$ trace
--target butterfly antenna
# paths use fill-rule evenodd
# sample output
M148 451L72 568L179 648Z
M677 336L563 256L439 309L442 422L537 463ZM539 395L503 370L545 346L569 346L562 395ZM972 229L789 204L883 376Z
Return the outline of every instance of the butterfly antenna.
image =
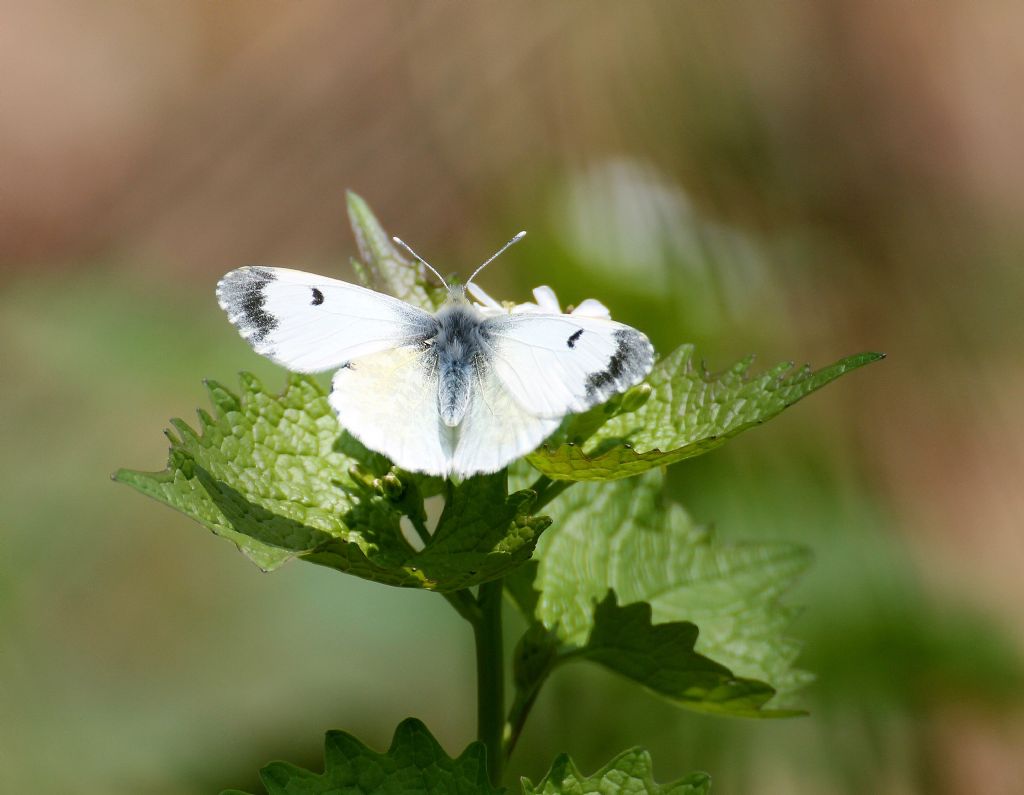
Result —
M407 244L396 236L391 239L406 250L418 261L438 277L445 288L450 289L448 284L442 275L432 266L421 257Z
M475 270L468 280L466 284L470 284L477 275L489 264L512 245L520 241L526 235L526 231L520 231L499 250Z

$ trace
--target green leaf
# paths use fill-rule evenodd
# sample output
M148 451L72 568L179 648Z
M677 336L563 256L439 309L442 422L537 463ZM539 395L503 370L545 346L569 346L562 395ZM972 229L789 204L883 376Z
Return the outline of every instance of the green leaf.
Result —
M541 533L552 523L549 517L529 515L537 494L526 489L507 496L507 472L503 470L495 474L470 478L456 487L446 503L429 545L420 557L421 565L444 567L473 574L476 567L487 565L490 571L490 579L520 565L532 555ZM500 563L483 559L480 550L486 550L489 555L504 556Z
M593 609L591 631L584 644L568 643L558 637L558 628L550 629L535 621L520 640L513 658L516 695L510 714L513 733L518 733L521 723L547 677L556 667L577 660L588 660L599 664L686 708L704 713L749 717L781 717L796 713L761 709L777 692L764 682L734 676L728 668L695 651L698 629L692 622L682 621L652 624L650 604L642 601L619 607L614 591L609 591L605 599ZM518 602L523 596L518 590L511 590L512 597Z
M526 778L521 779L523 795L706 795L710 789L710 777L704 773L692 773L672 783L660 785L653 780L651 756L648 752L638 747L621 753L590 777L582 775L569 756L565 754L559 756L543 779L535 786Z
M264 570L271 570L294 557L386 584L446 591L457 590L496 578L529 557L548 519L528 515L536 495L526 490L506 496L506 473L468 479L453 490L437 530L422 550L416 551L405 539L399 525L403 513L419 521L424 518L421 489L433 485L431 480L390 468L390 463L360 446L341 430L323 389L311 378L292 374L285 392L279 397L269 395L252 375L243 375L240 398L213 381L207 384L217 415L199 411L200 431L174 419L168 469L155 473L120 470L114 478L186 514L233 543Z
M563 653L592 658L688 708L726 714L772 717L795 713L760 708L773 693L788 694L806 682L809 675L791 668L799 647L781 634L795 614L778 601L809 562L806 550L785 544L718 544L708 529L696 526L680 506L662 504L663 476L654 471L637 480L603 484L580 484L561 495L548 508L557 521L537 544L536 563L517 571L510 581L510 593L529 618L540 622ZM722 667L718 671L701 660L701 668L687 672L695 653ZM618 662L611 651L618 642L624 655ZM613 589L622 608L607 594ZM523 582L533 573L532 587Z
M698 635L698 627L689 621L676 621L651 625L651 605L643 601L619 607L613 590L608 595L593 611L593 627L585 645L572 653L570 659L586 659L600 664L687 708L701 712L751 717L778 716L778 712L761 712L761 707L775 695L775 690L763 682L734 676L729 669L694 650Z
M684 345L657 363L646 382L654 389L650 398L635 411L616 414L591 435L585 445L573 444L571 438L564 444L543 446L527 458L532 465L550 478L566 480L612 480L636 475L648 470L708 452L744 430L765 422L802 398L848 372L884 357L877 353L863 353L845 358L816 372L805 366L793 372L792 363L783 363L756 377L750 374L753 356L742 360L724 373L713 375L696 365L693 345Z
M394 244L364 200L354 193L348 191L347 198L348 213L362 261L353 263L360 277L368 287L387 293L414 305L430 311L437 309L445 300L447 293L443 288L431 284L422 265L406 258Z
M340 519L356 506L339 481L350 482L347 472L354 462L331 449L340 431L320 388L310 379L292 375L284 394L277 398L268 395L252 375L242 374L242 398L215 381L205 382L216 416L200 409L198 433L181 420L171 420L175 431L166 432L171 444L168 468L159 474L120 470L114 478L195 518L218 535L227 538L264 570L272 570L299 552L316 544L314 538L330 538L347 531ZM246 532L231 521L250 503L261 508L260 519L279 517L279 526L268 525L263 533ZM278 539L288 519L306 529L309 539ZM391 511L378 503L372 513L391 519Z
M325 735L325 772L317 774L285 762L272 762L260 771L260 778L269 795L410 795L500 795L501 791L490 786L486 768L486 749L482 743L474 742L456 759L450 758L422 723L414 719L407 719L398 726L388 751L382 754L372 750L348 733L332 730ZM237 790L228 790L221 795L247 795Z

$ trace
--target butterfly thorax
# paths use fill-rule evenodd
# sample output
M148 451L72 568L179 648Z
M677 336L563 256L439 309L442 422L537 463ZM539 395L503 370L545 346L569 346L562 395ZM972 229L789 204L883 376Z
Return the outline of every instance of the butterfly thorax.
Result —
M462 301L454 301L445 304L436 314L436 335L429 341L434 354L438 376L438 412L445 425L455 427L462 421L469 403L475 368L479 366L486 344L486 333L483 326L483 316L469 303Z

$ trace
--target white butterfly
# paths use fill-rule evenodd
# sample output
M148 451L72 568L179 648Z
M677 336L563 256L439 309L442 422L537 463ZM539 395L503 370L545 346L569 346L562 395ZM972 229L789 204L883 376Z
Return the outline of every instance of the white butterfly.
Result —
M433 314L382 293L334 279L284 268L244 267L229 272L218 284L217 297L228 318L257 352L296 372L336 370L329 399L342 426L369 448L382 453L403 469L441 476L492 473L533 450L557 428L565 415L588 409L642 381L653 365L653 348L644 333L611 320L600 303L589 299L572 314L562 314L550 290L535 291L539 303L507 312L478 288L470 290L484 301L482 307L467 301L464 285L447 285L448 300ZM526 233L521 233L473 273L466 285L492 260ZM423 259L396 238L403 247L441 278Z

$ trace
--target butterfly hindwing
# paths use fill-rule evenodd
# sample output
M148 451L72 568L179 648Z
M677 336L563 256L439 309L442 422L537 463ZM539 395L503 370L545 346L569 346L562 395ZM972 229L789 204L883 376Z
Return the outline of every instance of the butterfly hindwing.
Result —
M456 440L455 431L442 423L438 410L438 372L436 356L416 345L407 345L354 359L334 375L329 401L338 415L340 424L367 447L384 455L401 468L443 476L449 474Z
M431 336L436 323L430 314L392 297L345 282L290 269L262 267L243 267L230 272L218 283L217 294L219 302L231 321L257 352L294 371L313 372L335 369L356 358L390 349Z
M558 428L562 418L540 417L524 409L513 397L498 377L492 365L481 362L475 368L469 405L459 430L458 443L452 458L452 471L464 477L479 472L486 473L495 472L514 460L533 451L540 443Z
M329 399L342 425L366 446L387 456L399 467L444 477L452 473L463 477L497 471L515 459L531 451L558 427L560 419L540 418L523 409L503 386L491 367L481 360L473 369L470 397L463 418L457 428L446 426L439 412L440 367L434 350L405 346L355 359L335 374Z

